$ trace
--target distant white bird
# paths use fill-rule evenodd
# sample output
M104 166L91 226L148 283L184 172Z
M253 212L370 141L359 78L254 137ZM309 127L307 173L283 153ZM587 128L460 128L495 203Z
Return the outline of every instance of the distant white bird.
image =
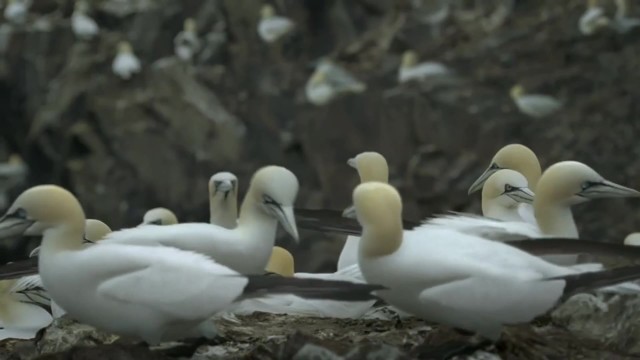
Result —
M375 181L387 183L389 175L388 165L384 156L376 152L362 152L355 157L348 160L347 164L357 170L360 178L360 183ZM337 269L341 270L357 263L357 253L359 245L359 236L348 235L337 263ZM355 208L352 206L343 211L343 217L355 218Z
M510 95L518 108L521 112L534 118L544 118L556 112L562 108L563 103L551 96L535 94L525 94L524 88L520 85L514 85L510 91Z
M529 216L525 218L521 212L521 205L527 205L528 210L533 208L529 205L534 201L534 194L528 187L527 179L521 174L516 171L505 169L501 169L492 174L487 180L483 187L482 194L482 210L483 216L504 221L525 221L536 225L536 221L532 211L528 214Z
M386 183L368 182L357 187L352 196L358 219L363 229L358 256L358 264L367 282L384 284L389 289L376 292L382 299L401 310L427 320L475 332L491 340L498 340L504 324L526 323L549 310L565 297L587 289L611 285L640 277L640 266L618 270L582 273L577 270L555 265L506 244L444 228L420 228L403 231L402 218L402 201L397 191Z
M128 80L135 74L141 72L141 65L139 60L134 53L132 47L130 43L126 41L121 41L118 45L117 54L113 61L112 66L112 71L118 76L122 79Z
M28 12L32 2L31 0L9 0L4 10L4 15L5 19L14 24L24 24L27 19Z
M28 167L18 154L11 154L6 162L0 164L0 209L5 209L9 204L7 196L7 191L25 181L28 174Z
M366 85L355 78L347 71L327 60L322 60L306 84L305 91L306 96L310 103L319 106L325 105L341 94L355 93L360 93L366 90Z
M96 36L99 32L99 28L96 22L88 15L89 9L89 3L84 0L77 0L75 4L75 9L71 16L72 29L74 33L79 39L84 40L89 40Z
M529 148L521 144L509 144L500 149L493 157L488 168L473 182L468 191L468 195L482 188L485 182L492 174L501 169L510 169L516 171L525 176L529 188L535 192L537 184L542 172L541 166L538 158L534 152Z
M598 0L587 0L587 8L585 12L581 17L578 25L580 32L584 35L591 35L595 33L599 30L606 27L610 24L610 20L606 16L603 8L598 5Z
M142 223L139 225L173 225L178 223L178 220L175 214L170 210L162 207L158 207L149 210L144 214Z
M261 9L261 18L258 24L257 29L258 33L262 40L268 43L271 43L276 41L289 32L294 28L295 24L293 21L285 17L276 15L274 7L268 4L264 4Z
M374 306L376 300L369 300L361 302L353 302L304 299L291 295L279 295L261 299L251 299L240 302L233 306L229 312L239 315L250 314L256 312L263 312L305 316L341 318L360 318ZM279 276L314 279L350 281L363 284L364 280L356 264L333 273L294 273L294 262L293 257L287 250L280 247L274 247L269 263L266 270Z
M636 233L630 233L624 240L624 244L627 245L636 246L640 246L640 233L638 232L634 232Z
M611 24L612 28L613 28L619 33L623 34L628 32L634 28L640 26L640 18L632 18L627 16L628 10L628 5L627 0L615 0L617 8L616 13Z
M441 63L435 62L426 62L418 63L418 55L413 51L408 49L402 56L401 65L398 72L398 82L403 83L415 80L419 81L427 79L431 77L436 77L447 76L452 74L451 70Z
M177 57L184 61L189 62L192 60L201 47L201 45L197 31L197 24L193 18L187 18L184 22L184 26L182 31L175 36L174 41L174 49Z
M286 168L275 166L267 166L256 171L243 201L237 227L230 229L206 223L185 223L163 226L146 225L114 232L108 235L104 241L109 244L116 243L142 245L151 247L160 246L174 247L207 255L219 263L244 274L258 274L263 272L271 254L274 245L278 222L298 242L298 234L294 214L293 205L297 195L299 185L296 176Z
M43 287L39 275L32 275L13 280L6 280L0 281L0 341L8 338L25 339L30 339L35 337L39 330L48 326L54 319L47 309L50 307L50 299Z
M218 172L211 177L208 184L210 205L210 223L230 229L236 228L238 221L237 197L238 195L238 180L236 176L229 172Z
M216 330L208 320L215 314L226 309L236 301L253 296L288 293L307 298L363 301L372 299L370 292L382 288L378 286L345 282L263 276L243 276L203 255L170 247L147 247L117 243L83 246L84 212L77 199L67 191L55 185L42 185L31 188L20 195L0 220L0 238L38 231L43 234L39 264L41 278L52 299L68 312L70 317L87 324L119 335L139 337L150 344L201 335L212 337L217 335Z

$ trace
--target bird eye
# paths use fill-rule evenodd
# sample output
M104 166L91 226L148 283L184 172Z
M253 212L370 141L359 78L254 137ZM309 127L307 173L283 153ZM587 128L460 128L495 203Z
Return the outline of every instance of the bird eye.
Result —
M586 181L582 183L581 187L582 191L584 191L593 186L598 184L595 182L590 181Z
M23 208L19 208L10 215L13 217L21 219L26 219L27 217L27 212Z
M274 199L267 195L263 195L263 203L267 205L278 205L278 204Z
M492 163L490 167L491 170L496 170L501 168L496 164L496 163Z
M505 193L506 192L510 192L514 190L514 187L508 184L506 184L504 188Z

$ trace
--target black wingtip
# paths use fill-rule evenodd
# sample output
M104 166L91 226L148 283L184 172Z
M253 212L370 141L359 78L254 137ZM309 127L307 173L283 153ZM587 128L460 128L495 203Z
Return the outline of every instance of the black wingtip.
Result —
M633 266L626 266L608 270L589 272L551 278L549 280L561 279L566 281L563 297L567 297L577 293L614 285L635 280L640 279L640 265L635 265Z
M358 301L377 300L378 298L371 293L378 290L385 290L384 286L370 284L354 283L347 281L317 279L313 278L293 278L258 275L247 275L249 281L244 290L243 297L252 297L270 294L292 294L304 298L320 300L353 301Z
M6 264L0 266L0 280L6 280L18 278L25 276L33 275L38 274L38 257L34 257L24 260L22 260Z
M342 235L349 235L360 236L362 232L362 228L356 219L347 218L343 217L341 211L326 209L309 209L295 208L297 226L300 228L317 231L334 233ZM421 225L421 223L415 221L403 219L403 228L407 230L411 230Z
M620 257L632 259L640 259L640 247L620 244L608 243L584 239L558 238L544 237L546 238L534 239L517 240L506 242L510 245L534 255L555 255L587 254L599 256L605 256Z

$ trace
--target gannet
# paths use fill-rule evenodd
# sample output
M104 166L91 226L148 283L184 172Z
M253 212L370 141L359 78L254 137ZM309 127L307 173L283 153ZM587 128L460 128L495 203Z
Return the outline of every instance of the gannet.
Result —
M74 12L72 13L71 18L72 29L76 37L77 37L83 40L89 40L94 37L99 33L99 28L95 20L91 18L88 14L89 10L89 3L84 0L77 0L75 4Z
M178 223L178 220L175 214L171 210L162 207L158 207L149 210L144 214L142 223L139 225L173 225Z
M640 25L640 18L631 18L627 16L628 8L627 0L615 0L616 5L617 9L611 25L617 32L623 34Z
M356 169L359 175L361 184L369 181L388 182L389 174L388 165L386 159L380 154L376 152L362 152L355 157L348 160L347 164ZM346 268L357 263L357 253L359 238L358 236L349 235L340 254L337 265L338 270ZM343 211L343 216L348 217L355 217L355 208L352 206Z
M26 22L29 9L31 5L31 0L8 0L7 4L4 10L4 15L5 19L14 24L23 24Z
M419 81L432 77L446 76L452 73L445 65L437 62L426 62L418 63L418 56L414 51L408 50L403 53L400 67L398 73L398 82L403 83L415 80Z
M598 5L598 0L587 0L587 8L584 14L580 18L578 26L580 31L583 35L591 35L595 33L599 30L606 27L610 24L610 20L606 16L603 8Z
M263 272L274 245L278 221L297 242L298 234L294 217L293 204L298 192L298 181L295 175L286 168L275 166L267 166L260 169L254 174L242 205L237 227L233 229L228 229L215 225L203 223L186 223L164 226L149 225L113 232L106 237L105 242L154 246L161 245L192 251L206 255L223 265L245 274L258 274Z
M42 282L53 300L65 309L70 317L103 330L121 335L138 337L151 344L203 334L208 337L216 336L202 328L214 314L227 308L238 300L254 296L266 296L270 294L290 293L302 297L348 301L363 301L372 299L371 291L384 288L376 285L356 284L348 282L266 276L245 276L218 263L203 255L170 247L149 247L114 242L90 246L83 246L84 212L75 196L63 188L53 185L40 185L27 190L20 195L0 220L0 237L13 236L39 229L43 234L39 264Z
M640 246L640 233L636 232L637 233L632 233L628 234L624 240L624 245Z
M0 209L5 209L9 204L7 196L7 191L24 181L28 173L28 168L22 159L19 154L12 154L5 163L0 163Z
M237 203L238 181L236 176L229 172L218 172L211 177L208 184L210 205L210 223L230 229L237 227L238 216Z
M571 210L571 206L599 198L634 197L640 196L640 192L620 185L605 179L593 169L582 163L574 161L563 161L550 166L541 176L536 188L533 205L537 226L524 222L512 222L495 220L481 217L462 215L452 215L437 217L426 221L426 225L435 225L454 228L460 231L486 236L495 240L502 240L507 241L512 239L535 238L550 236L569 238L578 238L578 231Z
M527 221L535 224L535 218L532 213L522 214L521 205L529 205L533 203L535 194L528 187L528 183L525 177L517 171L506 169L501 169L492 174L487 180L483 187L482 194L482 212L485 217L506 221Z
M325 105L331 101L336 97L343 94L354 93L359 93L366 90L366 85L355 78L349 72L334 64L329 60L323 58L312 75L306 83L305 92L306 96L310 103L319 106Z
M189 62L193 59L194 55L198 52L201 46L197 31L197 24L193 18L188 18L184 20L183 30L179 33L178 33L174 39L174 50L177 57L184 61Z
M117 52L112 64L112 70L114 74L125 80L129 80L133 75L141 71L141 65L139 60L134 53L132 47L130 43L126 41L122 41L118 43Z
M11 280L6 280L0 281L0 341L8 338L27 339L34 338L40 329L47 327L54 320L48 309L51 301L43 288L39 275L33 275Z
M556 112L562 108L563 104L558 100L553 97L547 95L531 94L525 94L524 86L516 85L510 89L510 95L517 107L521 112L534 118L541 118L546 117Z
M527 180L530 189L534 191L542 172L539 160L535 153L529 148L521 144L509 144L500 149L493 157L488 168L473 182L468 191L468 195L482 188L485 182L492 174L501 169L510 169L521 173Z
M375 182L361 184L354 190L353 199L358 219L363 229L358 255L358 264L367 282L385 285L389 289L376 292L382 299L404 311L427 320L475 332L494 341L499 338L503 324L525 323L549 310L566 296L596 287L608 286L640 277L640 267L636 267L580 274L576 270L555 265L503 243L494 241L444 228L407 230L403 232L401 215L402 211L402 201L397 191L391 185Z
M261 18L258 24L257 29L258 33L262 40L268 43L271 43L276 41L283 36L288 33L294 28L295 24L293 21L285 17L276 15L273 6L265 3L261 8L260 13Z
M318 300L303 299L293 295L285 294L262 299L249 299L238 303L231 308L229 312L236 315L243 315L258 312L278 313L303 316L345 318L358 318L362 316L374 306L376 300L370 300L359 302L353 302ZM285 249L277 246L273 249L266 271L272 273L287 277L350 281L360 283L365 283L356 263L334 273L294 273L294 257Z

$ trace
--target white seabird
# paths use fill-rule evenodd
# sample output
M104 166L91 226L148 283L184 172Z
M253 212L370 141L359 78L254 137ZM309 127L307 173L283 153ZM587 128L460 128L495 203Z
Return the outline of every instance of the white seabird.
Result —
M142 223L138 226L145 225L171 225L178 224L178 220L175 214L170 210L166 208L162 207L158 207L149 210L144 214Z
M42 283L54 300L67 311L70 317L97 328L121 335L138 337L151 344L208 333L202 327L214 314L227 308L236 301L247 297L283 293L290 293L310 298L362 301L371 299L371 291L381 289L380 286L345 282L263 276L243 276L203 255L170 247L147 247L118 243L84 246L83 235L85 219L83 209L73 194L55 185L40 185L23 192L0 220L0 236L5 237L39 230L43 235L39 264ZM215 329L209 326L209 336L215 336Z
M293 30L295 23L287 17L276 15L273 6L265 3L260 10L260 20L257 27L258 34L262 40L268 43L271 43L276 41L286 34Z
M174 39L174 50L177 57L184 61L189 62L193 59L195 55L199 50L201 46L197 31L197 24L193 18L188 18L184 20L183 30L179 33L178 33Z
M340 95L352 93L360 93L366 90L366 84L358 80L347 71L327 59L322 59L314 72L307 82L305 88L305 94L310 103L319 106L327 104Z
M426 62L418 63L418 56L414 51L408 50L403 53L401 63L398 72L398 82L403 83L411 81L418 81L425 80L429 78L448 76L452 74L452 71L443 64L436 62Z
M32 2L31 0L8 0L7 4L4 10L4 15L5 19L14 24L20 25L25 23L27 19L29 8Z
M485 182L492 174L501 169L510 169L519 172L527 179L528 187L535 192L538 181L542 173L541 165L535 153L529 148L521 144L509 144L500 149L493 157L488 168L473 182L468 191L468 195L482 188Z
M211 177L208 183L210 207L210 223L230 229L237 227L238 217L237 201L238 193L238 180L236 176L229 172L218 172Z
M505 169L501 169L492 174L487 180L482 189L482 214L486 217L504 221L525 221L535 223L535 218L532 213L523 214L522 205L529 205L533 203L535 195L528 187L528 183L525 177L516 171ZM529 210L532 207L528 206Z
M140 60L136 56L130 43L126 41L122 41L118 43L117 52L112 64L112 72L123 80L128 80L135 74L141 72L141 67Z
M84 0L77 0L75 4L74 12L72 13L71 18L72 29L76 37L82 40L89 40L96 36L99 32L99 28L95 20L91 18L88 14L89 10L89 3Z
M275 166L268 166L260 169L254 174L242 204L237 227L232 229L205 223L186 223L164 226L147 225L113 232L106 237L105 242L151 246L170 246L207 255L221 264L244 274L261 274L268 262L275 240L278 221L297 242L298 236L293 207L299 186L296 176L286 168Z
M605 14L604 9L598 5L598 0L587 0L587 8L584 14L580 17L578 25L579 30L582 34L587 36L592 35L602 28L606 28L610 24L610 20Z
M616 13L611 23L611 27L619 33L623 34L628 32L634 28L640 26L640 18L632 18L627 16L628 10L628 4L627 0L615 0L616 6Z
M510 95L519 110L523 113L529 116L537 119L546 117L560 110L563 106L562 102L551 96L536 94L525 94L524 86L516 85L510 89Z
M356 169L360 178L360 183L364 183L370 181L375 181L387 183L389 176L388 164L384 156L376 152L362 152L355 157L348 160L347 164ZM338 260L337 269L341 270L357 263L357 252L359 240L358 236L348 235ZM355 218L355 208L352 206L343 211L343 216Z
M382 299L404 311L427 320L475 332L489 339L498 340L504 324L526 323L549 310L566 296L587 289L631 280L629 272L640 278L640 267L608 271L578 274L576 270L555 265L503 243L489 240L444 228L434 229L420 228L403 232L402 219L402 201L397 191L386 183L368 182L357 187L352 196L358 219L363 229L358 255L358 264L367 282L384 284L389 289L376 292Z

